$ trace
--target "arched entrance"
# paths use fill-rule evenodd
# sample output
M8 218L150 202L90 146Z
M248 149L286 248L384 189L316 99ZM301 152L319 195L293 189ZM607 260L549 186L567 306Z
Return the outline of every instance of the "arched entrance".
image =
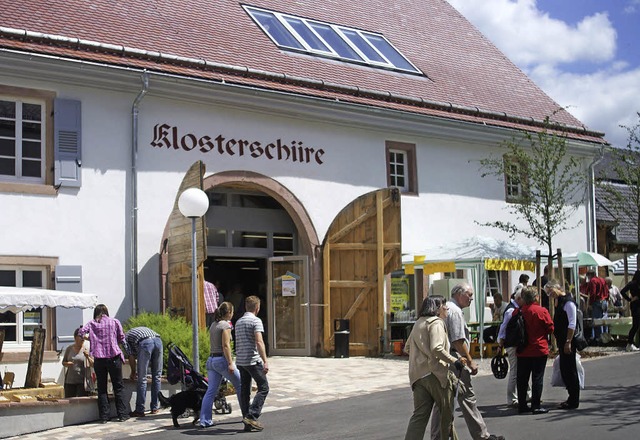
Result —
M303 206L289 190L271 178L249 171L226 171L202 179L200 187L209 195L210 207L205 217L204 242L206 249L199 272L202 279L219 284L221 293L236 306L238 313L243 311L244 296L253 294L263 298L263 304L260 315L265 325L265 337L271 354L319 355L322 337L322 311L311 305L319 303L322 295L319 278L318 239L312 223ZM190 299L182 294L178 300L173 291L182 291L187 278L182 277L181 284L172 282L171 272L184 272L184 264L165 257L163 261L163 279L168 280L164 305L170 305L175 310L190 310ZM168 223L163 242L163 256L171 252L172 230ZM198 301L202 309L205 301Z

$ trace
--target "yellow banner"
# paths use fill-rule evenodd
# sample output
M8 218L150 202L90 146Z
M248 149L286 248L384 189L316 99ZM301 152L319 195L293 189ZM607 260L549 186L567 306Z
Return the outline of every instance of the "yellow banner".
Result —
M501 270L508 271L512 270L517 271L526 271L535 272L535 263L530 261L516 260L494 259L486 259L485 262L485 270Z
M434 263L428 263L424 264L423 269L425 275L444 272L455 272L456 268L455 266L455 262L438 262Z
M407 275L412 275L415 273L414 266L413 264L405 264L404 267L404 273Z

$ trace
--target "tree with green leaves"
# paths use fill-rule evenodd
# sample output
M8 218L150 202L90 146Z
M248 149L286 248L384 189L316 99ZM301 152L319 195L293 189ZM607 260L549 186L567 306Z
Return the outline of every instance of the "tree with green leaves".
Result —
M628 138L626 148L613 148L609 151L612 157L610 166L606 173L608 178L601 177L598 182L599 187L604 191L607 198L607 203L615 214L635 221L636 229L636 244L640 244L640 112L637 112L638 122L633 126L620 126L628 131ZM640 252L637 256L638 267L640 267Z
M494 176L505 183L508 205L506 209L509 213L525 222L527 226L522 226L510 221L500 220L478 224L497 228L508 233L510 238L520 235L533 239L547 248L549 274L553 277L553 238L561 232L573 229L580 225L582 221L571 223L572 216L584 202L588 182L587 174L581 160L567 152L567 138L560 126L553 125L547 116L543 129L537 132L520 131L519 135L501 143L502 155L492 155L479 161L481 177Z

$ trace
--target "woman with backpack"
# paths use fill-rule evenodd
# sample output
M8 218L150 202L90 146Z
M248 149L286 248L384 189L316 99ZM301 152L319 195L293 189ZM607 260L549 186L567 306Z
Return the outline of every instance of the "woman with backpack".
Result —
M526 329L527 341L526 346L517 348L517 386L519 413L530 412L535 415L548 413L548 409L540 407L543 385L544 373L549 352L548 341L548 335L554 332L554 324L547 309L539 305L539 296L536 288L527 287L522 290L524 305L518 310L524 319ZM527 388L529 383L531 377L531 406L527 407L526 400Z
M547 284L544 289L551 299L555 301L554 334L558 347L558 352L561 376L568 392L568 399L560 404L559 408L568 410L577 409L579 405L580 390L579 379L576 364L576 346L573 339L577 324L577 310L575 302L572 299L565 291L557 280L550 280Z

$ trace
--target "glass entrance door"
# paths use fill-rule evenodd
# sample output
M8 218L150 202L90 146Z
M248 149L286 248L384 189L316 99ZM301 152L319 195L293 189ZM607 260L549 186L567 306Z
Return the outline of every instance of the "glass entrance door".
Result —
M289 355L308 356L310 352L309 319L309 297L308 256L288 256L286 257L273 257L268 260L268 294L267 301L270 325L269 334L270 354L277 355Z

